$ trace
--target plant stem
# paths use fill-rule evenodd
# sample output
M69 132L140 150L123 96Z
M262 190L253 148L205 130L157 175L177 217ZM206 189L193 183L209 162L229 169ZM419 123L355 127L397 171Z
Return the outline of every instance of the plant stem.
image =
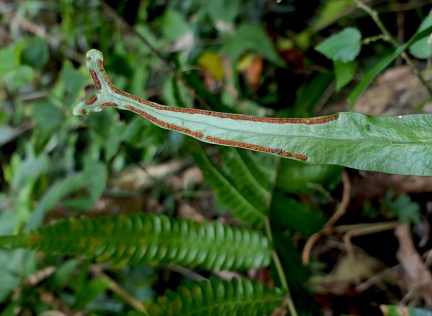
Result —
M150 316L150 315L141 302L126 291L112 279L102 271L102 269L97 265L92 265L91 268L92 272L97 276L102 279L103 279L108 283L108 287L110 290L121 298L136 310L141 312L145 314L146 315Z
M365 3L361 0L353 0L357 5L361 9L371 16L371 17L383 34L385 40L392 44L396 48L398 48L398 44L393 38L380 19L378 13ZM432 97L432 86L428 84L427 80L424 77L415 67L411 59L406 52L402 52L401 55L406 62L427 90L430 96Z
M290 291L285 274L282 267L279 257L275 249L272 252L272 259L283 289L287 291L286 297L286 301L288 309L291 315L292 316L298 316ZM265 230L267 237L271 243L273 243L273 239L270 224L268 217L265 220Z

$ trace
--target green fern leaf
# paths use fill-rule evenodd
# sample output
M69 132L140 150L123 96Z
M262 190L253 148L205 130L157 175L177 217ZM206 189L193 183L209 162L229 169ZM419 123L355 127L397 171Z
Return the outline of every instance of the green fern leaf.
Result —
M251 225L255 227L261 227L264 223L266 216L263 209L259 208L245 196L242 193L220 170L209 158L198 142L194 140L189 140L189 149L196 163L200 168L203 173L205 179L216 192L221 202L230 207L231 210L236 218L240 219L243 223Z
M238 148L237 151L244 163L251 172L254 177L259 184L267 191L272 192L274 189L279 170L280 162L286 160L279 157L251 151Z
M215 278L210 278L209 282L203 281L180 286L177 292L169 291L166 296L159 297L157 303L148 303L146 308L151 315L165 316L208 315L269 315L278 307L282 305L286 293L282 290L278 288L271 289L267 286L263 286L257 282L246 279L240 280L234 279L230 281L222 281Z
M269 191L265 189L263 185L257 181L253 173L254 170L249 167L240 155L238 149L227 147L220 147L219 150L222 156L222 167L227 168L226 176L230 181L231 184L253 205L264 213L267 209L266 207L269 203L271 196Z
M231 227L217 222L210 223L206 222L201 223L180 219L173 219L163 215L159 216L146 214L134 214L116 217L112 216L90 219L85 217L77 219L75 218L58 221L24 235L0 237L0 247L8 246L12 248L28 248L47 253L58 253L68 255L84 255L88 257L94 257L99 261L110 261L117 264L142 264L161 265L170 263L212 270L242 270L256 268L269 265L271 254L271 247L266 237L255 231Z

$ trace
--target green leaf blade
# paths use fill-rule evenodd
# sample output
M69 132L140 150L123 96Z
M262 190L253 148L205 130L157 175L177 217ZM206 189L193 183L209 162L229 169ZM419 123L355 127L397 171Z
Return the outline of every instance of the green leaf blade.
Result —
M217 193L219 198L225 205L230 206L234 216L241 220L243 223L251 225L254 227L262 227L264 223L265 217L263 210L258 208L254 205L227 179L207 156L205 152L197 142L190 142L190 147L191 153L196 163L202 171L206 180Z
M432 56L432 44L426 37L422 39L424 40L420 40L412 45L409 49L410 54L411 54L415 57L421 59L426 59ZM432 26L432 15L428 15L422 22L417 31L418 32L420 32L425 29Z
M338 33L333 35L315 47L316 50L324 55L328 58L334 61L339 61L344 63L349 62L354 60L359 53L361 48L361 33L357 29L353 28L347 28L342 31Z
M334 68L336 79L336 91L338 91L347 84L351 81L354 76L355 72L355 63L353 62L349 62L345 63L343 62L335 61L334 64Z
M432 175L432 160L430 156L432 136L432 119L430 115L425 114L385 117L375 117L359 113L338 113L323 117L303 119L298 118L290 119L258 117L184 108L175 108L154 103L129 94L118 89L110 82L102 66L103 55L98 51L92 50L87 53L88 68L96 74L95 81L100 91L90 99L79 104L74 108L73 113L77 115L100 111L108 105L120 109L129 110L146 118L158 126L185 134L204 142L225 146L243 148L263 152L312 164L339 165L357 169L407 175ZM200 150L196 160L207 167L216 188L219 184L228 189L223 192L230 195L228 200L235 199L241 203L236 214L246 223L261 226L266 215L251 203L233 186L229 182ZM407 45L414 43L416 37L424 36L425 30L414 37Z

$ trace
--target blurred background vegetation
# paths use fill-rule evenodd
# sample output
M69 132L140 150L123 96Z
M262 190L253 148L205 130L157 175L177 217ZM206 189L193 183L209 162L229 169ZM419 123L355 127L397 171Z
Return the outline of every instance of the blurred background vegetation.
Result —
M229 211L236 208L223 198L224 192L208 180L207 166L191 158L190 149L194 146L186 136L158 128L136 115L111 109L86 117L73 117L71 108L94 92L84 61L86 51L94 47L104 52L106 69L116 86L135 95L163 104L263 116L308 117L337 110L349 110L344 100L365 72L395 48L387 42L379 39L364 44L357 58L351 61L346 75L335 84L336 65L313 48L325 39L347 27L357 28L365 40L381 34L375 22L351 0L297 0L165 1L77 0L5 1L0 2L0 234L11 234L29 230L58 219L76 216L144 212L170 215L197 220L211 219L234 225L242 224ZM371 315L379 313L379 304L396 304L405 297L404 288L394 279L359 288L359 282L396 266L397 241L390 230L356 239L359 273L343 269L347 256L342 232L334 232L318 241L309 265L302 265L301 253L308 237L319 230L333 213L347 188L347 182L342 183L341 168L334 166L310 166L261 154L238 151L243 155L260 162L273 185L270 212L275 242L297 306L307 314L338 314ZM187 281L208 277L209 273L172 266L157 267L141 266L116 268L85 259L43 255L25 250L12 251L0 250L0 315L35 315L54 310L65 314L124 315L131 310L130 297L139 301L150 300ZM392 190L387 180L381 189L358 185L357 190L373 191L370 196L357 194L340 225L386 223L396 219L415 224L418 231L428 228L427 212L430 208L426 183L413 193L409 190ZM369 1L398 44L406 42L428 16L430 6L424 1L376 1ZM232 183L241 186L240 177L229 163L234 152L204 145L212 162ZM244 275L266 284L274 284L267 267ZM423 253L431 247L427 232L415 235L418 250ZM354 184L365 174L349 169L347 177ZM217 272L219 278L229 278L237 273Z

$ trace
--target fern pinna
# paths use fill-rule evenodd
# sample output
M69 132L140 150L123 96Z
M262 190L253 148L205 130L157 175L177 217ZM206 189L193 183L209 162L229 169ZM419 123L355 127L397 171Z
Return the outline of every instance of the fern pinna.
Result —
M133 215L110 216L90 219L85 217L61 220L22 235L0 237L0 246L8 246L12 248L28 248L47 253L57 253L69 255L84 255L88 257L94 257L99 261L108 261L118 264L142 264L161 265L169 263L201 268L209 270L220 270L224 269L239 270L258 268L269 264L271 255L271 246L267 238L258 232L224 225L218 222L205 222L201 223L180 219L175 219L162 215L158 216L149 214L131 214Z
M176 292L170 291L164 296L158 298L157 303L152 302L145 305L148 312L152 315L164 316L209 315L270 315L278 307L282 305L286 294L283 290L276 288L271 289L267 286L263 286L256 281L234 279L230 281L221 281L215 278L210 278L210 280L187 284L179 287Z

